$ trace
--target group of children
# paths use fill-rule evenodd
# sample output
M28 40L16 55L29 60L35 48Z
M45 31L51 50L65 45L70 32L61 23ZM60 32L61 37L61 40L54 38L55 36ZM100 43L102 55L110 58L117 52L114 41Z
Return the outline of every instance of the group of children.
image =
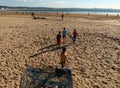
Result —
M63 42L67 41L66 40L67 31L64 26L62 33L62 36L61 35L61 31L60 30L56 37L57 41L57 43L59 46L60 48L61 42L61 36L62 38L63 36ZM66 54L66 48L64 47L63 46L62 51L60 55L60 61L61 67L65 67L64 66L66 62L67 60L68 62ZM74 29L73 33L72 36L73 34L72 39L74 43L76 42L76 38L78 34L76 31L76 29Z
M61 32L60 30L56 37L57 41L57 43L60 47L61 43L61 39L63 38L63 44L66 40L67 31L65 27L64 27L62 32L62 36L61 33ZM76 29L74 29L73 33L72 36L73 34L72 39L74 43L76 42L76 38L78 34L76 31Z

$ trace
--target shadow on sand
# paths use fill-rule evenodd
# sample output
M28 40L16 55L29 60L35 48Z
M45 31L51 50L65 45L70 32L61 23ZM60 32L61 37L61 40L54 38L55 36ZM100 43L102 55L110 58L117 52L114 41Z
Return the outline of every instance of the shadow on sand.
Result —
M28 66L24 73L22 74L20 84L20 88L50 88L48 87L53 88L49 86L51 85L55 85L59 87L57 88L72 88L72 76L71 69L67 68L55 68L51 67L43 68L33 68L29 66Z
M70 43L66 45L64 45L60 47L56 44L53 44L40 49L34 54L29 56L30 58L35 57L39 55L44 53L49 52L55 51L63 48L64 47L68 47L72 45L74 43Z

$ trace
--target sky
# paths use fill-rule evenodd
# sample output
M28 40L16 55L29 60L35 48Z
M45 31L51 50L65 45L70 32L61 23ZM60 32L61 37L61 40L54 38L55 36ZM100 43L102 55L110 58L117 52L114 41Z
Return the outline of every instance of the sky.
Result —
M0 0L0 5L11 6L18 6L33 7L47 7L62 8L107 8L120 9L120 0Z

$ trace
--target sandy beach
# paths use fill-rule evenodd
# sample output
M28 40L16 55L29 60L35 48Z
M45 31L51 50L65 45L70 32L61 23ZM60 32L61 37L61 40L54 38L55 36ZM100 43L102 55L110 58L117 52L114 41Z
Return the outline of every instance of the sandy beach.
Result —
M58 33L58 31L62 31L62 30L64 26L68 30L67 41L66 43L61 45L62 46L66 46L67 50L67 55L68 59L67 66L65 66L71 69L72 69L73 79L73 88L120 88L120 17L113 16L109 17L105 16L98 16L92 15L94 16L80 15L66 15L63 21L59 16L46 15L42 15L39 17L45 17L45 19L32 19L31 15L10 15L6 14L6 15L1 14L0 17L0 88L19 88L21 75L26 70L27 66L38 67L43 68L49 66L58 67L62 66L58 63L60 63L60 58L59 56L61 52L61 49L57 49L56 46L52 46L57 43L56 42L56 36ZM76 29L78 33L77 41L75 45L74 43L73 45L71 37L72 35L73 29Z

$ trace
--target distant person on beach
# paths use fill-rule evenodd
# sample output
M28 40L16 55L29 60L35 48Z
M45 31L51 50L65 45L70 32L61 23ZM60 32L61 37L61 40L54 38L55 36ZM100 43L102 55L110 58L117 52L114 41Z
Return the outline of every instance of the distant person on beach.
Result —
M64 19L64 15L62 13L61 17L62 21Z
M78 33L77 34L76 29L74 29L73 34L73 41L75 44L76 40Z
M34 18L32 19L36 19L34 11L32 14L31 12L31 16Z
M34 16L34 13L32 13L31 16Z
M63 42L67 41L66 40L66 37L67 31L65 27L64 27L62 32Z
M60 30L56 37L57 41L57 43L59 46L60 48L61 42L61 32Z
M64 47L63 46L62 51L60 55L60 59L61 67L63 68L65 66L66 62L67 60L68 62L66 54L66 48Z

